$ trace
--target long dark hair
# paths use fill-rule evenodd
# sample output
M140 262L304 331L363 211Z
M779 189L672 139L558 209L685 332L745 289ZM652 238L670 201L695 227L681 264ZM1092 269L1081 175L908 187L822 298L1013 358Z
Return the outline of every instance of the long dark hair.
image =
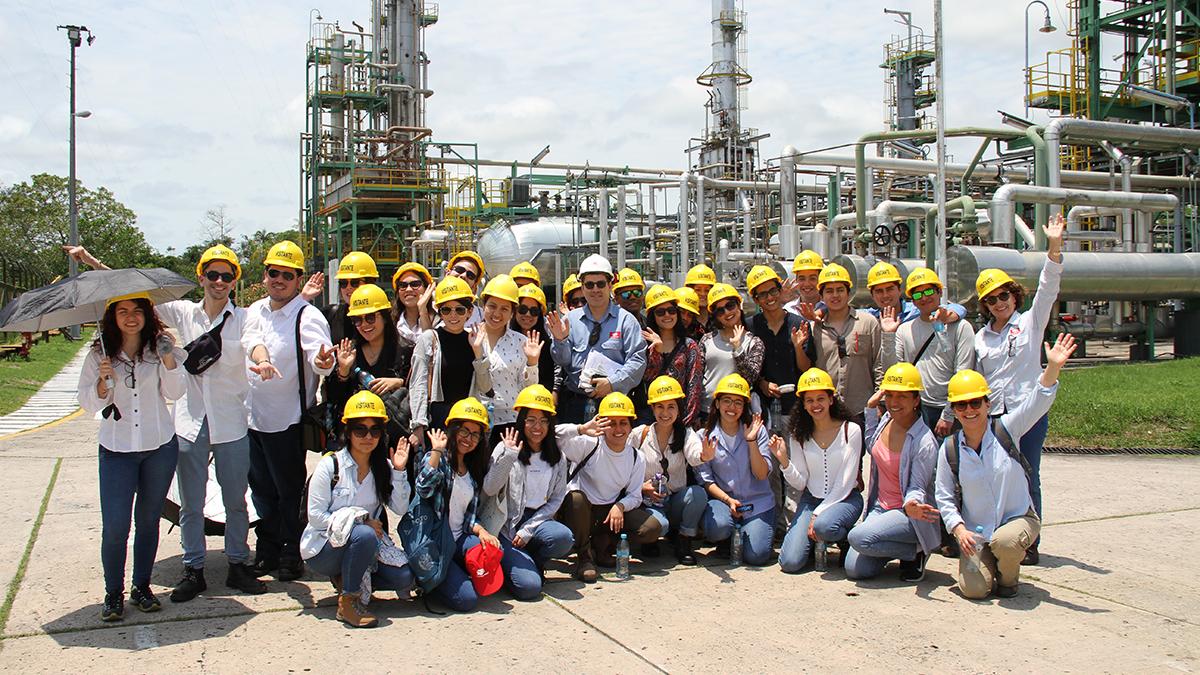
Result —
M812 438L816 423L803 405L803 393L798 393L796 405L792 409L790 434L799 442L803 443ZM831 401L829 412L831 417L843 423L851 419L851 415L842 400L833 391L828 391Z
M557 447L555 430L556 424L556 418L555 414L546 413L548 417L548 430L546 438L542 441L541 458L551 466L555 466L562 458L561 450ZM521 408L518 413L516 424L522 443L522 447L518 455L518 460L525 465L529 465L532 453L529 441L525 434L525 426L529 413L529 408Z
M474 450L467 454L464 459L469 474L477 487L481 486L488 467L490 456L486 449L486 445L489 437L487 428L484 428ZM448 425L446 430L448 455L452 471L457 472L457 457L458 453L457 439L459 430L463 428L463 422L455 421Z
M107 307L101 320L100 331L93 342L93 349L100 352L104 356L112 358L120 352L124 338L116 322L115 314L118 303L112 303ZM143 359L148 350L152 350L158 338L166 329L158 317L151 302L144 298L135 298L131 300L141 309L144 319L144 325L139 335L141 340L139 353L135 355L135 359Z
M544 340L549 336L545 323L545 312L539 303L538 309L542 310L538 317L532 330L537 331ZM517 316L518 312L516 307L514 307L512 319L510 321L510 328L515 331L525 336L526 332L517 321ZM518 302L518 307L521 305Z
M672 329L676 342L681 344L689 336L690 331L684 325L682 315L686 310L678 307L678 303L673 303L667 302L646 311L646 327L661 335L662 331L658 325L657 318L655 314L655 310L668 304L673 304L676 308L676 324Z
M705 425L706 434L710 434L715 427L719 424L720 416L717 397L714 397ZM748 426L752 421L753 417L750 408L750 401L746 399L743 409L742 414L739 419L739 423L744 426Z
M672 453L678 453L683 451L684 444L687 428L684 422L684 412L683 405L687 399L672 399L676 402L677 412L676 420L672 424L672 434L669 449ZM656 420L651 422L651 426L656 425Z
M391 476L392 465L388 456L391 448L389 437L387 433L387 425L382 418L360 418L364 419L377 419L383 427L383 432L376 446L369 455L368 464L374 480L377 497L381 505L388 505L393 491ZM351 420L343 426L342 435L343 447L350 453L351 439L350 426L362 420Z
M399 342L399 332L395 322L391 318L390 313L386 310L379 310L375 312L377 317L375 322L383 324L383 333L384 343L380 358L388 359L384 363L389 363L395 360L396 349ZM352 334L354 343L360 347L368 342L351 323L353 330Z

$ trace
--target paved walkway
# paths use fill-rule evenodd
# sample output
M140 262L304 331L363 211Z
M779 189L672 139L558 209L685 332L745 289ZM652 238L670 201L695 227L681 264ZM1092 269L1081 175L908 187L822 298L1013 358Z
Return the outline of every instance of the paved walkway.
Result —
M0 416L0 439L12 434L30 430L60 419L78 410L77 389L82 367L89 345L84 345L73 359L56 375L48 381L19 409L7 415Z

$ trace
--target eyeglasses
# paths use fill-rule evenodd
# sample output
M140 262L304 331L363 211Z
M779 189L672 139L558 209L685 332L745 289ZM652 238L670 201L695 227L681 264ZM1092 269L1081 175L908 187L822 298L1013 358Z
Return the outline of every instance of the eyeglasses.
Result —
M583 287L588 290L607 287L609 282L606 280L602 280L598 281L589 281L583 282Z
M205 273L205 278L211 282L216 282L219 280L226 283L230 283L235 280L235 275L231 273L218 272L214 270L210 270Z
M471 281L478 279L478 274L470 269L460 265L457 265L450 270L457 276L464 277Z
M641 298L644 292L640 289L631 289L629 290L623 290L619 292L620 297L625 300L629 300Z
M1011 297L1011 293L1008 291L1002 291L996 294L987 296L983 300L988 306L992 306L999 302L1007 302Z
M549 419L542 417L527 417L525 421L525 426L542 427L549 427Z
M478 432L470 431L465 428L460 428L457 434L459 438L467 440L473 443L478 442L482 436L482 432Z
M295 272L288 270L281 270L273 268L268 268L267 273L269 278L274 279L281 276L286 281L293 281L298 276Z
M673 316L678 314L678 308L674 306L668 306L664 307L656 307L653 311L654 316L661 317L671 315Z
M769 289L765 291L755 294L754 298L773 298L778 296L781 292L781 288L777 283Z
M916 291L912 293L911 297L913 301L919 300L926 297L931 297L938 293L938 289L934 288L930 288L923 291Z
M419 290L424 288L427 284L422 280L407 281L409 282L400 281L396 281L395 288L397 291L409 289Z
M567 300L567 306L572 309L584 306L586 304L586 300L580 296L575 296Z
M541 308L537 306L518 305L517 309L517 313L521 315L530 315L536 318L541 316L542 312Z
M595 345L599 340L602 328L602 324L596 323L592 329L589 336L588 345L589 348Z
M373 313L369 314L350 317L351 322L354 326L358 326L364 322L371 325L375 324L378 317L378 313Z
M976 398L965 401L958 401L951 403L952 409L959 412L965 411L969 408L973 410L980 410L983 406L985 398Z
M355 437L360 439L369 437L375 439L380 439L385 428L381 425L354 425L349 427L350 433Z
M738 302L734 300L730 300L730 301L714 308L714 314L719 315L741 308Z
M839 358L845 359L848 353L847 348L845 335L838 335L836 340L838 353Z
M339 288L346 288L348 287L355 288L369 281L367 279L359 278L354 279L339 279L338 284Z
M467 308L461 305L448 305L437 308L440 316L448 316L452 314L460 316L466 315L468 311Z

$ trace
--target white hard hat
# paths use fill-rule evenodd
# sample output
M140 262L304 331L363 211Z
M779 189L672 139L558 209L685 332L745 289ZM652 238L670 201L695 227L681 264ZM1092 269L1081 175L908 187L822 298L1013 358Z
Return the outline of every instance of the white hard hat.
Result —
M589 273L601 273L605 274L611 278L613 277L613 269L610 261L606 258L598 254L592 254L585 259L580 266L578 273L580 278Z

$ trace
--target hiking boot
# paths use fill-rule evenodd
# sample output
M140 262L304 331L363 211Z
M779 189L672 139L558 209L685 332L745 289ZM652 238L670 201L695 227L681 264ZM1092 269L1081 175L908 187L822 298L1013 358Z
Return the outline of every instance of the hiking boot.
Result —
M248 594L256 595L265 593L267 589L266 585L258 579L253 568L248 564L230 562L225 585Z
M1040 557L1036 541L1031 547L1027 549L1020 565L1030 566L1039 564Z
M913 561L901 561L899 568L899 579L906 582L918 582L924 579L926 557L923 551L918 551Z
M252 566L252 570L255 575L259 577L268 575L272 572L279 568L279 563L278 559L260 558L255 560Z
M693 537L687 536L679 535L675 542L675 555L677 560L680 564L692 566L697 564L693 549Z
M148 585L139 587L134 585L130 593L130 602L138 609L143 612L155 612L161 610L161 604Z
M180 603L189 601L195 598L198 594L207 589L203 567L196 567L184 566L183 576L170 593L169 598L173 603Z
M713 554L725 558L731 558L731 538L727 538L715 544Z
M336 575L332 577L331 576L330 581L334 588L336 593L340 595L342 587L342 579L341 575Z
M368 612L358 601L358 593L344 593L339 595L336 615L337 619L354 628L365 628L377 626L378 620Z
M101 620L107 622L113 622L122 620L124 615L124 591L111 593L106 594L101 614Z
M1000 598L1011 598L1018 595L1018 585L1009 586L997 585L994 594Z
M292 560L281 560L278 569L278 579L283 582L298 580L304 575L305 569L304 563L298 559Z
M599 575L597 568L591 561L585 561L581 560L576 563L572 571L572 576L577 579L586 583L592 583L596 581Z

